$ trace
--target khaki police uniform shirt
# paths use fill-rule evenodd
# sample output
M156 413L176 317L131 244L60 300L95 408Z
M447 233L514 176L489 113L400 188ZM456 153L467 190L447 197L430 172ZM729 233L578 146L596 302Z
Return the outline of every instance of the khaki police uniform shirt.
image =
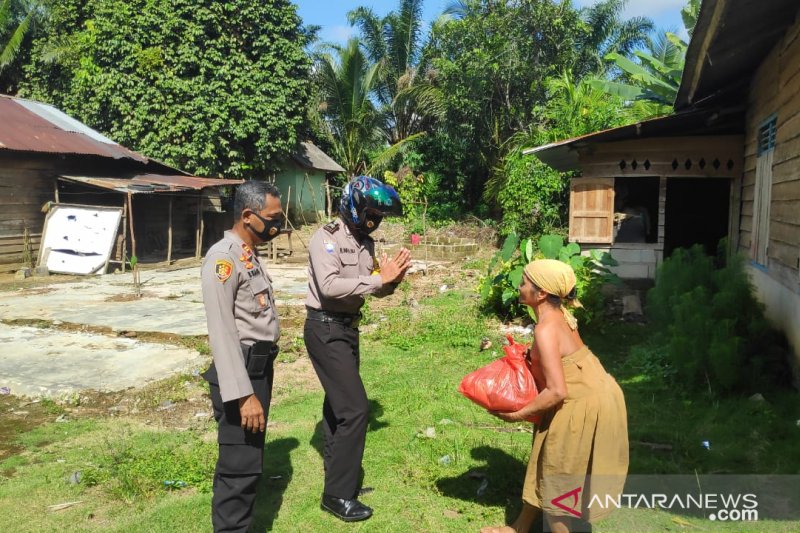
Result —
M278 313L275 304L271 280L255 252L231 231L226 231L223 238L209 250L202 265L201 276L202 291L207 320L209 339L214 363L218 376L220 391L223 403L253 394L253 390L245 365L241 344L251 345L260 340L277 342L280 334Z
M370 236L364 236L359 242L340 217L316 231L309 242L309 265L308 269L309 281L306 306L315 309L338 313L358 313L364 302L364 295L371 294L381 297L392 293L397 285L391 283L384 286L379 275L373 273L376 269L374 242Z

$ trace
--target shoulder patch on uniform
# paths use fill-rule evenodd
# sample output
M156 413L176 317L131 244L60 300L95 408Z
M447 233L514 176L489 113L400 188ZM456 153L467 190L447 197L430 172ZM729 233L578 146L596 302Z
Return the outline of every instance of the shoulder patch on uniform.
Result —
M327 224L323 226L326 231L331 234L333 234L337 231L339 230L339 226L336 221L332 221Z
M233 272L233 265L231 261L221 259L216 261L215 266L215 273L219 281L223 283L228 280L231 276Z
M323 244L325 249L327 253L333 253L335 250L335 243L331 241L325 240L323 240Z

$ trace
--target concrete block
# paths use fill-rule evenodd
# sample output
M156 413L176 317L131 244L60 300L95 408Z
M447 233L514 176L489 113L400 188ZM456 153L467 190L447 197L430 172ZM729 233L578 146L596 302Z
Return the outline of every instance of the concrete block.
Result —
M632 263L636 263L640 262L641 258L641 254L640 250L636 249L613 249L611 252L612 257L622 264Z
M44 265L41 265L36 267L33 271L33 276L38 277L45 277L50 275L48 267Z
M656 264L656 254L655 250L649 249L641 249L640 254L641 262L651 264L649 263Z
M626 279L645 279L650 278L650 273L647 265L643 264L622 264L614 268L611 270L621 278Z

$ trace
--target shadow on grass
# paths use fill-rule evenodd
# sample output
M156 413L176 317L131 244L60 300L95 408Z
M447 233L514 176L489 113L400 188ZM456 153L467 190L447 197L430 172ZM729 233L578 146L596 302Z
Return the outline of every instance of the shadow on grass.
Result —
M300 445L299 441L295 438L283 438L266 443L264 451L264 472L258 486L253 521L251 530L259 532L272 530L273 523L279 512L283 502L283 495L292 478L293 470L289 453Z
M443 495L488 506L504 506L506 522L509 523L515 519L521 508L521 502L522 482L525 474L526 464L502 450L488 446L479 446L471 450L472 459L485 462L485 466L472 468L458 476L447 478L441 478L436 481L437 488Z

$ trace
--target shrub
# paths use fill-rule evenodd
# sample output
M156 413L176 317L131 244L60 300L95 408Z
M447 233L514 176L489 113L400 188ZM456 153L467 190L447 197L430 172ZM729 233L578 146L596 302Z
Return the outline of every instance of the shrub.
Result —
M775 384L786 384L789 374L786 358L786 343L780 334L772 330L764 316L763 307L756 299L741 256L729 258L723 245L716 261L704 254L702 247L695 246L688 250L678 249L659 268L655 287L649 291L647 299L648 314L660 329L669 356L683 385L691 389L708 389L714 392L757 391Z
M479 284L482 306L484 310L505 318L514 318L524 316L534 317L532 310L519 303L519 290L525 265L537 258L557 259L570 265L575 272L577 280L576 285L578 296L584 307L575 310L577 318L584 323L588 323L600 317L604 301L600 288L604 282L614 282L617 278L607 268L617 264L608 253L594 250L587 256L581 255L579 245L575 243L564 244L563 238L558 235L545 235L539 238L535 247L533 239L519 240L517 233L511 233L505 240L503 246L490 262L486 275Z

